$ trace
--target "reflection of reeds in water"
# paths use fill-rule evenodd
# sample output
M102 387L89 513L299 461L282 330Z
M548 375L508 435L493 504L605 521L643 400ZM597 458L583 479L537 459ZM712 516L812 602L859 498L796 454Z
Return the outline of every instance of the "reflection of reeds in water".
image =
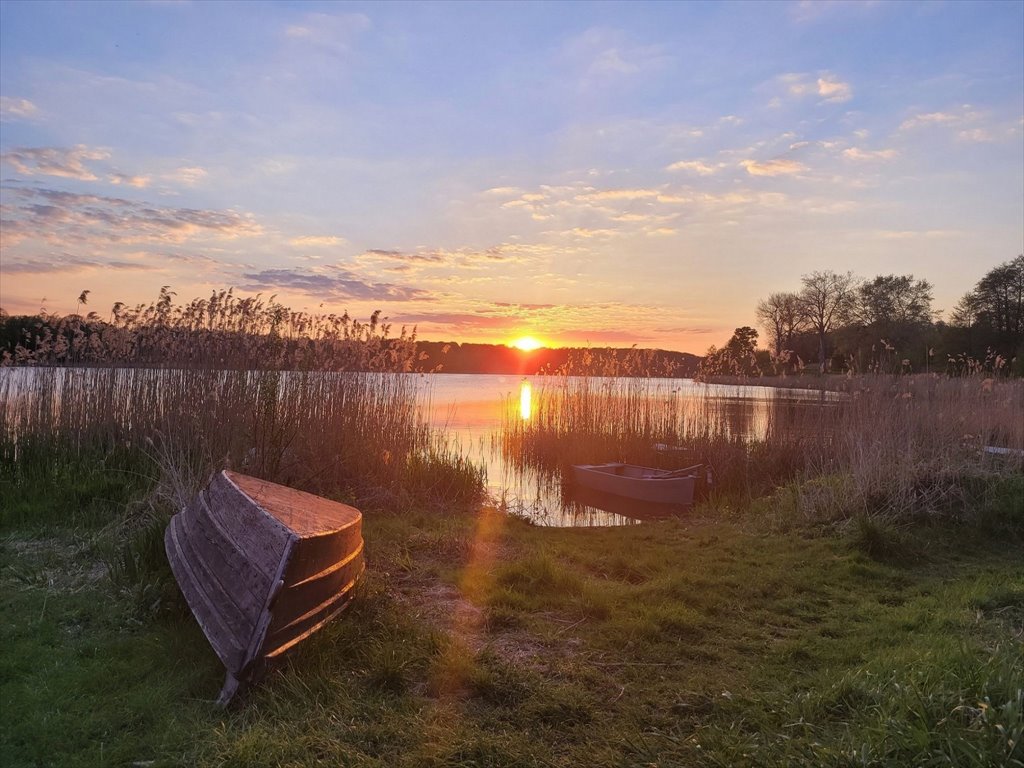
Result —
M971 378L863 376L844 380L840 394L790 400L783 392L759 399L726 397L712 385L672 391L671 384L659 380L562 376L543 379L533 393L533 413L528 421L506 414L500 444L509 464L555 473L572 464L620 461L664 468L682 467L700 461L713 466L719 490L752 498L795 479L835 476L843 478L828 502L843 505L845 515L854 513L856 507L891 512L948 502L966 476L1021 470L1020 456L994 461L980 450L988 443L1024 449L1024 381Z

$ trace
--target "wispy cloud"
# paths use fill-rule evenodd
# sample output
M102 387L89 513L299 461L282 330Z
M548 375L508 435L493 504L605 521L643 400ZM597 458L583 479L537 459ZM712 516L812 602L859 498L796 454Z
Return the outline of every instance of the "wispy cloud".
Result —
M819 104L847 102L853 95L852 86L847 82L842 81L832 73L824 72L817 76L801 73L789 73L781 76L777 79L785 88L789 96L800 98L811 95L820 97Z
M188 167L179 167L174 171L163 176L164 179L182 184L189 187L194 187L208 177L208 171L203 168L194 166Z
M577 196L577 199L589 201L625 201L640 200L656 198L660 192L658 189L643 188L639 189L617 189L597 190L583 193Z
M740 165L745 168L751 176L764 176L768 177L797 174L806 170L806 166L799 162L788 158L778 158L762 162L747 160L741 161Z
M363 13L340 13L336 14L318 13L309 13L298 23L285 26L285 37L299 45L310 46L322 52L337 56L347 54L351 51L354 41L373 26L370 18Z
M149 271L157 269L156 265L137 261L127 261L91 259L65 254L61 254L50 258L20 259L4 260L4 273L15 274L58 274L88 270L141 271Z
M856 147L850 147L842 151L842 156L847 159L857 161L884 160L892 159L898 155L897 151L893 149L867 150Z
M665 170L672 171L691 171L701 176L709 176L715 174L726 165L721 163L711 164L707 163L701 160L692 160L690 161L678 161L667 166Z
M664 68L672 59L661 45L647 45L634 41L622 30L599 27L593 27L566 41L564 48L564 56L581 74L581 84L586 87L596 86L614 79L634 76Z
M332 247L347 244L347 239L337 236L301 236L290 239L289 244L299 247Z
M988 111L978 109L970 104L963 104L956 107L939 111L925 112L918 112L903 120L899 128L901 132L924 132L929 130L946 131L950 137L962 142L973 143L988 143L1019 138L1023 121L1020 117L1010 118L1005 114L1001 118Z
M387 283L377 283L368 281L344 267L336 266L308 270L286 269L270 269L243 274L244 283L241 289L256 291L278 290L299 293L324 301L364 300L389 301L431 300L431 294L421 289Z
M151 182L151 176L134 176L122 173L116 172L108 175L108 181L114 185L125 185L141 189L149 186Z
M7 120L30 120L38 117L40 112L36 104L27 99L4 96L0 96L0 119Z
M906 240L929 239L941 239L954 238L963 235L961 231L949 229L932 229L928 230L878 230L872 233L877 237L886 240Z
M11 227L19 239L32 238L56 245L77 244L157 242L180 243L202 237L232 239L262 234L263 229L251 215L228 210L212 210L158 206L147 203L92 194L82 194L40 187L22 188L7 187L12 203L7 207L5 227Z
M964 118L963 114L936 111L928 113L919 113L903 121L900 126L900 130L909 130L924 126L939 125L962 122Z
M88 147L84 145L77 145L71 148L44 147L34 148L15 148L6 153L0 154L0 161L9 163L18 173L28 176L42 175L77 179L84 181L93 181L97 179L96 174L85 165L86 161L101 160L108 158L110 154L108 150Z

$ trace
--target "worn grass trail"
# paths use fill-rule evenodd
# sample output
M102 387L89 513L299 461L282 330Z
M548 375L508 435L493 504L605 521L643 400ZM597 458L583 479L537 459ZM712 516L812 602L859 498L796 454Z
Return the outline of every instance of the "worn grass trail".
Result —
M147 577L145 590L106 575L111 561L100 527L6 526L2 539L0 655L0 763L11 766L176 765L528 766L1019 765L1024 761L1024 550L1019 539L985 537L961 528L919 526L904 531L902 554L886 549L883 563L867 554L862 531L769 533L747 523L676 520L619 529L543 530L497 514L373 513L364 520L370 576L352 611L308 643L238 707L225 712L212 707L222 675L216 659L175 591ZM1016 502L1019 483L999 498Z

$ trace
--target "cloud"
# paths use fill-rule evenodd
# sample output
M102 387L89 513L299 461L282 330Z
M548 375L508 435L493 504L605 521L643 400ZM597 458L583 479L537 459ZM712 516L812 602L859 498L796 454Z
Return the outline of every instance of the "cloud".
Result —
M298 45L337 57L349 54L356 39L373 26L370 18L363 13L342 13L338 14L310 13L305 15L300 23L288 25L285 29L285 37Z
M5 260L3 269L6 274L55 274L93 269L124 271L147 271L157 269L155 265L138 262L114 261L82 258L67 254L63 254L56 257L44 259L40 258L17 260Z
M661 192L657 189L611 189L607 190L601 190L584 193L577 196L577 200L598 201L616 201L625 200L629 201L656 198ZM522 199L528 199L525 194Z
M5 96L0 96L0 119L17 120L15 119L30 120L37 117L39 113L38 107L32 102L23 98L16 98Z
M881 230L874 232L875 236L888 240L931 239L943 239L959 237L963 234L960 230L948 230L936 229L934 230Z
M487 248L425 249L411 251L372 249L365 251L357 257L358 262L379 262L384 261L398 264L387 268L391 271L409 272L414 270L421 271L425 269L476 270L488 269L498 264L523 264L533 262L543 256L549 256L552 250L551 246L521 243L504 243ZM456 276L455 280L464 280L463 276Z
M483 194L487 195L502 196L513 196L521 194L522 190L518 187L505 186L501 187L496 187L485 190Z
M886 160L891 159L897 156L897 151L893 149L871 150L865 150L855 147L851 147L842 151L842 155L847 159L857 161L880 160Z
M85 162L91 160L102 160L111 156L107 150L88 147L84 145L77 145L72 148L43 147L39 148L15 148L8 152L0 155L0 161L9 163L20 173L27 176L42 175L70 178L86 181L96 180L97 176L85 166Z
M925 126L946 124L959 122L963 119L960 115L942 112L931 112L918 114L904 121L900 126L900 130L909 130L920 127Z
M852 99L852 88L848 83L840 81L831 76L817 79L817 94L822 97L824 103L841 103Z
M146 188L151 183L151 177L147 176L133 176L117 172L108 176L108 181L114 185L124 185L139 188Z
M752 160L747 160L741 161L740 165L745 168L750 175L757 176L767 176L771 177L775 176L796 174L806 170L806 166L794 160L783 158L776 158L776 159L760 162Z
M567 40L562 53L581 74L581 84L586 87L602 85L610 80L632 77L664 68L671 60L661 45L645 45L633 41L621 30L599 27L595 27Z
M706 176L713 175L725 165L721 164L711 165L700 160L692 161L678 161L666 167L667 171L692 171L702 176Z
M605 229L594 229L583 227L576 227L561 233L563 234L578 238L587 239L601 238L601 239L613 237L619 234L618 230L603 228Z
M674 327L653 328L653 332L660 334L697 334L704 335L718 332L718 329L704 326L678 326Z
M963 130L957 133L958 140L974 143L985 143L995 141L995 138L990 131L983 128L972 128L974 129Z
M271 269L243 274L245 284L240 287L244 290L261 291L273 290L292 291L305 294L324 301L352 300L393 301L431 300L431 294L421 289L387 283L367 282L349 270L341 267L324 267L315 270Z
M213 210L156 206L148 203L91 194L80 194L40 187L26 188L7 187L11 199L16 201L5 209L5 227L13 226L22 239L33 238L57 245L82 244L157 242L178 243L204 237L231 239L260 235L264 231L251 215L229 210Z
M293 238L288 242L292 245L300 247L329 247L347 244L347 239L336 236L302 236Z
M164 175L163 178L167 180L177 182L190 187L196 186L208 176L208 172L202 167L181 167L170 173Z
M853 95L851 84L840 80L833 74L825 72L816 77L802 73L789 73L781 76L777 79L785 88L790 96L800 98L811 95L820 97L819 104L847 102ZM776 108L781 105L781 102L768 105Z
M419 324L444 325L455 331L512 329L516 327L517 319L509 317L483 315L478 313L460 312L423 312L421 313L403 313L393 317L394 322L404 324Z

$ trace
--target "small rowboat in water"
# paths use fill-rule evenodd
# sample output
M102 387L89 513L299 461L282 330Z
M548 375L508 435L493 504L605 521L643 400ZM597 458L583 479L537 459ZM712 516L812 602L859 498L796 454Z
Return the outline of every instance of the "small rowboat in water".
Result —
M256 681L269 663L324 626L347 606L364 571L361 513L352 507L300 491L225 470L215 475L206 488L186 507L172 518L165 534L165 546L172 571L192 611L228 673L217 703L226 705L242 685Z
M574 477L578 485L605 493L637 500L662 504L692 505L698 474L704 467L700 464L682 469L669 471L622 463L609 463L596 465L572 465Z

